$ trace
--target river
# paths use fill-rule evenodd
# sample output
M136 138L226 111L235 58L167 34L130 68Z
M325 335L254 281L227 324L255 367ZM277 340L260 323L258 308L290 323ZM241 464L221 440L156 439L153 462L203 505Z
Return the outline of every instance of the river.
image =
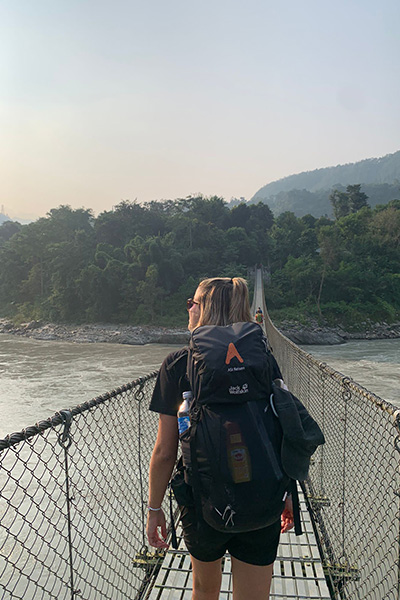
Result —
M381 339L377 340L353 340L341 345L327 346L301 346L304 350L352 379L380 397L400 407L400 339Z
M157 369L166 355L178 346L154 344L135 346L101 343L76 343L56 341L43 341L0 334L0 439L11 433L22 429L50 416L59 410L72 407ZM353 341L338 346L303 346L304 350L317 357L382 397L396 404L400 404L400 339L393 340Z
M158 369L163 359L169 352L179 347L159 344L151 344L139 346L104 343L78 343L55 341L44 341L4 334L0 334L0 440L8 434L20 430L52 415L57 411L75 406Z

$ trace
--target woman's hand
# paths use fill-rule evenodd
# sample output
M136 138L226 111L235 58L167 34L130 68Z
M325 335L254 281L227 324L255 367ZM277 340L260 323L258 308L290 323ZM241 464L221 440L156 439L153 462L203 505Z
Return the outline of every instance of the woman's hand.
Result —
M148 514L146 530L148 541L151 546L162 549L168 549L169 547L165 540L167 535L167 532L165 516L162 509L158 511L149 511Z
M294 526L293 505L291 496L287 496L285 502L285 507L281 516L281 534L293 528Z

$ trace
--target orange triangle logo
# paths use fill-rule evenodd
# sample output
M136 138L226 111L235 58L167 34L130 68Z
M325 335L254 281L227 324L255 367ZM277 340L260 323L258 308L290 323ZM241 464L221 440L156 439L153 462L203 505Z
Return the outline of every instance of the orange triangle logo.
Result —
M228 347L225 362L228 365L235 356L238 359L240 363L244 362L238 351L233 343L230 343Z

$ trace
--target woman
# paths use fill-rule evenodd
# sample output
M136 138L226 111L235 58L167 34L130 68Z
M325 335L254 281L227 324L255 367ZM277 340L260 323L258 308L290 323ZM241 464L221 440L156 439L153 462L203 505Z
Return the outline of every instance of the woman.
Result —
M181 516L185 542L191 555L193 574L193 600L218 600L221 583L221 560L227 550L231 553L234 600L266 600L269 596L272 574L280 533L293 527L293 517L291 501L288 497L281 520L265 528L247 533L231 534L218 532L209 526L201 518L199 523L194 507L182 507ZM176 461L178 445L177 412L182 399L182 393L190 389L186 377L187 349L183 348L168 355L161 367L149 409L160 413L158 433L150 464L149 481L149 498L147 534L150 545L166 550L166 523L161 504ZM204 325L227 325L237 322L253 321L250 309L247 284L243 278L214 278L203 280L198 286L193 299L188 299L189 331ZM271 355L273 379L281 379L281 373L275 361Z

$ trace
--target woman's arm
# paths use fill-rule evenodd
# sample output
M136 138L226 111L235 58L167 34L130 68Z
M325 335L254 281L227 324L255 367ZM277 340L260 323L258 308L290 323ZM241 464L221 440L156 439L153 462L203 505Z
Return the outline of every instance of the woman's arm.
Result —
M149 478L149 507L162 510L149 510L146 530L149 543L153 546L159 548L169 548L165 541L166 533L166 526L165 517L161 506L167 486L169 481L176 461L178 444L178 440L177 417L173 416L160 414L158 432L150 463ZM158 529L161 528L161 538Z

